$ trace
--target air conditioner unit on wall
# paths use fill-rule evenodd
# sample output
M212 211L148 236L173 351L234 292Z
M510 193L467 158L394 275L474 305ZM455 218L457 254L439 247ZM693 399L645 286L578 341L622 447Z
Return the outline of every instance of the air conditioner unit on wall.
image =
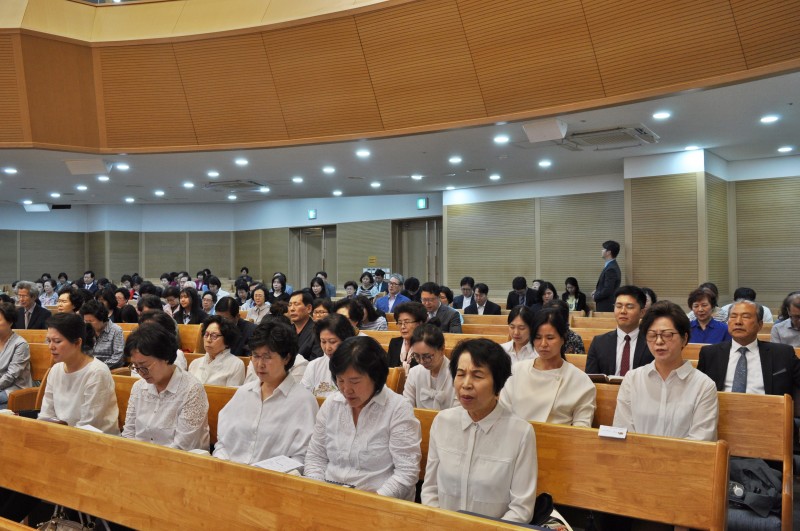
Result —
M621 149L629 147L634 147L646 144L653 144L658 142L659 138L654 132L641 123L637 125L629 125L597 130L570 133L566 137L567 140L579 146L588 147L593 147L597 150L602 150Z

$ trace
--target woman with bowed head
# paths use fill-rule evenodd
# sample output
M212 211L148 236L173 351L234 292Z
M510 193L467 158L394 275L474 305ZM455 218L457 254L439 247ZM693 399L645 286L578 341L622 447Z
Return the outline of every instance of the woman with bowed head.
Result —
M526 421L516 416L499 401L498 397L511 373L511 360L499 345L487 339L473 339L460 342L451 354L450 371L460 406L441 411L435 418L431 427L428 458L421 498L422 504L457 511L471 511L490 517L525 523L531 522L536 497L537 463L535 436L532 426Z
M8 401L8 393L20 389L31 387L32 383L29 346L26 340L14 332L12 329L17 317L16 309L13 303L3 302L0 305L0 409L5 409Z
M124 350L125 342L122 329L116 324L110 321L106 307L96 300L88 300L81 308L79 312L85 323L91 326L94 332L95 339L93 348L91 352L94 358L104 363L111 369L117 368L124 365Z
M161 310L150 310L142 313L139 317L138 324L153 323L159 325L165 330L174 336L177 346L176 353L176 357L174 364L182 370L187 371L188 369L187 361L184 353L180 348L180 339L177 324L169 314ZM136 373L135 368L131 367L131 376L142 377Z
M332 314L315 322L314 329L319 345L325 356L312 360L303 374L302 385L318 397L327 397L337 393L337 388L330 371L330 358L339 346L347 339L355 336L355 332L349 320L340 314Z
M567 334L567 325L562 314L557 308L542 310L536 314L532 326L533 344L538 356L514 365L512 377L508 380L500 395L501 402L516 415L526 420L531 421L587 427L591 427L596 404L596 387L587 374L565 360L564 356Z
M118 435L118 410L114 383L109 369L106 364L94 358L89 353L94 345L94 330L78 315L71 313L54 314L47 321L47 334L46 339L54 362L47 380L43 402L38 418L55 420L71 426L92 426L108 434Z
M277 456L286 456L304 463L308 445L313 432L316 416L319 408L316 400L308 390L288 375L298 352L297 335L291 325L274 320L263 323L255 331L249 343L252 364L258 377L257 381L247 383L238 389L226 406L219 412L218 437L213 456L245 464L251 464Z
M359 330L365 330L388 331L388 324L385 317L379 314L370 300L364 296L359 296L355 299L360 302L363 309L363 314L358 325Z
M173 316L177 323L182 324L201 324L208 316L202 309L202 304L200 296L196 288L189 286L184 286L179 293L179 302L180 308L175 312Z
M584 316L587 310L586 295L580 291L577 279L574 277L568 277L565 281L565 291L562 295L561 299L568 304L569 311L583 312Z
M204 387L192 375L175 365L178 344L175 335L154 322L143 324L130 334L125 346L125 352L131 359L132 366L142 378L133 384L128 405L122 436L182 450L209 449L208 401Z
M534 313L529 307L519 305L513 308L508 315L508 322L510 341L501 345L510 357L513 364L525 360L531 359L535 357L535 353L531 341L531 328L533 323Z
M427 318L427 312L424 306L418 302L406 302L395 307L394 316L400 332L400 337L391 338L388 348L389 364L390 367L402 366L407 373L410 368L417 365L410 353L410 340L414 330L421 324L425 323Z
M204 343L205 355L201 358L195 359L189 366L189 372L203 384L225 386L240 386L245 380L245 364L230 352L231 346L235 344L239 336L239 331L233 323L219 315L215 315L207 318L203 323L201 330Z
M347 339L333 354L330 360L330 372L340 392L327 398L320 409L306 457L304 475L310 478L352 485L356 488L386 496L413 501L419 472L421 434L420 425L409 402L385 386L389 370L385 353L377 341L370 337L360 336Z
M447 409L457 404L449 371L449 361L445 354L445 340L443 334L439 328L431 324L423 324L415 329L410 340L410 347L411 355L418 364L409 370L403 394L411 403L413 407L418 408L440 410Z

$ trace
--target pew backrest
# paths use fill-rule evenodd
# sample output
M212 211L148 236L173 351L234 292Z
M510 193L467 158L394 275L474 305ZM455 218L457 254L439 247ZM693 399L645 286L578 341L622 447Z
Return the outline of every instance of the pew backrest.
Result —
M180 348L186 353L190 352L201 353L205 353L203 341L201 334L201 325L195 325L179 324L178 326L180 342Z

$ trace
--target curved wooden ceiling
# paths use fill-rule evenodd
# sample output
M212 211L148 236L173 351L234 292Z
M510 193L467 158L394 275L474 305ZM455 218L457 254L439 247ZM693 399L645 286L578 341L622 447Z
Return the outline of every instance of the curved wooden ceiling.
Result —
M504 0L422 0L389 2L302 21L199 36L125 42L85 42L18 28L0 30L0 147L43 147L89 152L163 152L288 145L410 133L539 116L622 103L692 88L702 88L800 69L800 3L777 0L695 0L656 4L627 0Z

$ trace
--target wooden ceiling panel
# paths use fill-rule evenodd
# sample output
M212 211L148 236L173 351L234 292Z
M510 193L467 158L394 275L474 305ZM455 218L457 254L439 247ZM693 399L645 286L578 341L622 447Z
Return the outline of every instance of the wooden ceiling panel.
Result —
M20 98L20 89L18 68L22 66L15 61L14 41L15 37L11 35L0 35L0 143L10 143L25 142L25 137L23 128L22 105Z
M425 0L356 16L356 22L384 124L389 129L486 117L486 111L456 2L452 0Z
M726 0L681 0L674 2L649 4L645 7L637 0L584 0L583 4L603 83L607 96L616 95L729 73L746 67L730 6Z
M497 4L481 0L460 0L459 8L488 113L492 115L514 112L605 96L580 1L514 0L504 2L505 9L497 9Z
M291 138L311 137L383 130L383 126L373 92L355 24L351 16L312 24L262 33L288 133Z
M172 44L157 44L100 48L101 71L108 146L112 148L119 147L154 147L196 145L197 141Z
M736 21L742 45L749 69L775 62L796 58L800 53L800 1L762 0L755 2L748 0L732 0L731 5Z
M263 42L259 34L249 35L174 44L175 52L198 142L202 144L218 144L241 143L288 139L287 133Z

